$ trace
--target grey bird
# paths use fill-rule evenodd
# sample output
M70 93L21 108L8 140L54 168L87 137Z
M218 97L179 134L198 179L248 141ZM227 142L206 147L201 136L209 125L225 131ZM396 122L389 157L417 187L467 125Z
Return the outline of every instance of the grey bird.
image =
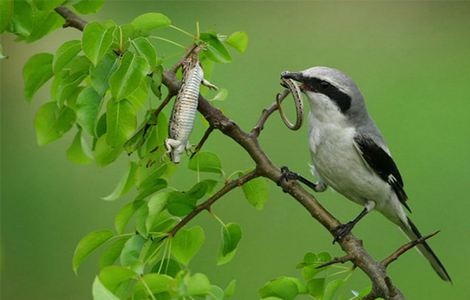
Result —
M318 181L314 183L296 173L289 171L287 167L282 168L283 175L281 180L299 180L317 192L322 192L329 186L347 198L364 207L363 211L353 220L336 228L334 242L342 239L348 234L357 222L373 209L378 211L395 224L412 240L420 238L421 234L405 212L404 207L410 212L402 178L381 133L368 113L362 94L352 79L340 71L329 67L313 67L300 72L283 72L280 77L292 79L299 83L301 89L308 99L310 105L308 138L311 157L313 162L312 171ZM427 243L423 242L417 246L419 250L428 260L433 268L444 281L451 281L450 276L443 265Z

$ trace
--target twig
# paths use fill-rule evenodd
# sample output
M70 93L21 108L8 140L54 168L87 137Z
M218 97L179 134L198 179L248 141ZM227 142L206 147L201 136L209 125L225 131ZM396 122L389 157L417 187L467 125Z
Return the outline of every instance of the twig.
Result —
M214 128L213 126L209 126L206 130L203 136L194 150L190 157L190 159L194 157L200 150L208 138L211 133L213 132Z
M167 96L162 102L159 106L155 111L154 114L155 120L157 120L158 116L160 113L166 106L175 95L172 91L170 91Z
M350 261L354 258L352 256L348 254L348 255L340 257L336 257L332 260L323 264L320 265L315 268L317 269L324 268L324 267L339 263L344 263L348 261Z
M263 129L266 122L272 113L278 110L278 105L277 100L280 104L286 98L289 93L289 89L286 89L276 95L276 101L273 102L270 107L263 109L261 116L254 128L252 129L251 133L254 137L258 137Z
M83 31L87 23L84 19L81 18L65 6L62 6L55 8L55 11L64 18L65 22L63 26L64 28L68 27L72 27L77 29L81 31Z
M240 186L249 181L259 176L256 170L244 175L237 179L232 180L228 182L219 190L214 194L207 200L196 207L192 212L187 215L177 224L173 228L168 234L168 236L173 236L184 226L196 216L201 212L205 210L210 210L211 206L219 199L226 194L235 188Z
M402 255L411 249L430 238L438 234L441 231L435 231L435 232L417 239L406 244L397 249L397 250L388 257L384 259L381 263L384 267L386 267L396 260Z

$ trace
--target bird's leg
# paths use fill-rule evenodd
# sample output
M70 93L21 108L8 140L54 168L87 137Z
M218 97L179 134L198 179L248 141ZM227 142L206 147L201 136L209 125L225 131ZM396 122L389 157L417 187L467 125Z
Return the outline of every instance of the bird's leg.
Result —
M326 190L327 186L327 185L321 182L317 182L315 183L310 181L304 177L296 173L289 170L288 167L284 166L282 167L281 168L281 176L278 181L278 185L282 185L281 184L283 180L289 181L287 180L297 180L303 183L312 189L317 192L322 192Z
M334 236L333 244L338 241L342 239L348 234L349 234L355 225L366 215L375 207L375 202L369 201L366 205L365 207L357 217L351 221L347 223L339 225L339 226L334 229L334 233L335 237Z

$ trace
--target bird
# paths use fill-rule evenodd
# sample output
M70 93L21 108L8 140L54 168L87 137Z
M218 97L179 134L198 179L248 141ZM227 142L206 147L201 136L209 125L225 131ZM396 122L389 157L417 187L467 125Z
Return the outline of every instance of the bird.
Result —
M360 214L351 221L340 225L334 231L334 242L343 239L363 217L373 210L378 211L402 230L410 240L416 240L423 236L408 216L405 209L411 213L402 177L387 145L379 129L368 113L362 93L350 77L337 69L321 66L317 66L298 72L281 72L281 78L294 80L308 100L310 107L308 119L308 136L309 148L312 161L311 170L317 181L313 182L299 174L291 171L286 167L281 168L281 180L297 180L305 184L317 192L324 192L328 186L352 201L364 207ZM425 256L441 279L451 282L450 277L444 266L426 241L417 246L419 251Z

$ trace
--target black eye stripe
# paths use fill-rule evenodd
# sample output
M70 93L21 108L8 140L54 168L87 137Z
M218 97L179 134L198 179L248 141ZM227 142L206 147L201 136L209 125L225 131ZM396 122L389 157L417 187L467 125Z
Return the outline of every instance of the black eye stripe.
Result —
M317 78L309 78L303 83L306 84L308 89L315 92L320 93L325 95L334 101L337 106L338 106L342 113L344 113L350 108L351 104L351 100L350 96L343 92L335 86L328 82Z

